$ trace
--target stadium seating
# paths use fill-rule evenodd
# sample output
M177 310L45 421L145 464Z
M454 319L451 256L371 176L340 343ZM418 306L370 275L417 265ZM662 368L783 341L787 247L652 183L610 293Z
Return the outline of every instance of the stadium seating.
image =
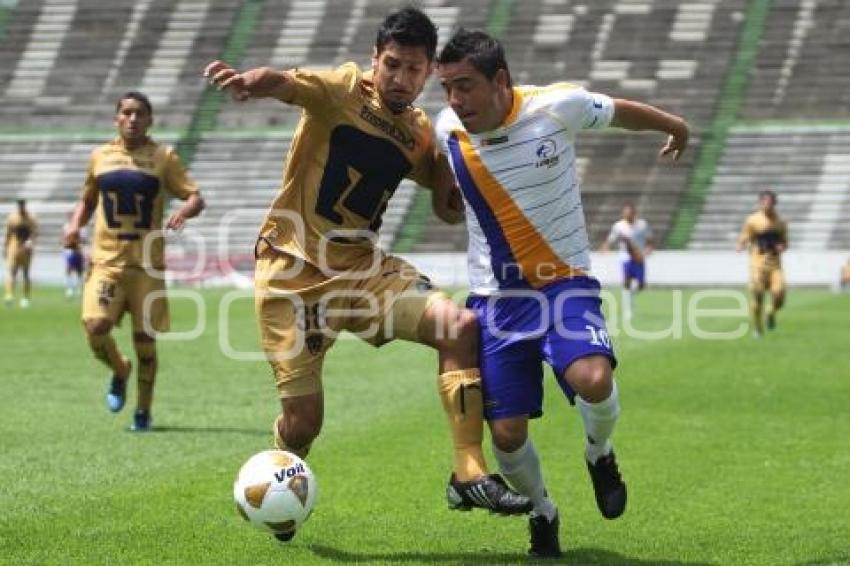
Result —
M188 125L205 84L198 75L203 64L219 55L231 27L238 0L114 0L107 3L97 0L44 0L23 2L12 11L0 44L3 63L0 67L0 118L5 128L79 130L108 125L110 112L116 98L128 90L141 89L149 94L156 109L158 127L183 128Z
M741 128L735 131L728 141L723 158L715 174L712 190L692 236L690 249L732 249L745 217L755 208L759 190L770 188L779 195L778 209L789 223L791 245L796 249L845 249L850 247L850 234L845 221L850 211L850 127L816 128L806 127L795 130L779 127L764 131Z
M41 217L46 241L55 241L81 181L87 152L110 137L112 104L121 93L133 88L147 91L156 106L156 139L177 142L191 124L206 86L198 74L204 63L219 57L235 29L241 0L29 0L11 4L0 38L0 166L0 202L8 203L23 191ZM647 101L687 117L695 127L691 148L681 164L659 163L654 156L662 141L659 135L617 132L583 134L578 143L579 169L583 178L587 224L594 247L601 241L627 199L635 203L663 242L699 151L702 133L722 105L721 92L735 54L748 6L747 0L602 0L580 3L557 0L525 0L518 2L427 0L421 4L440 26L440 45L457 25L495 30L503 39L516 82L542 84L565 79L611 95ZM847 116L850 79L841 65L850 46L845 39L850 7L840 0L781 0L771 4L739 120L821 120ZM723 158L690 246L696 248L725 247L753 200L734 195L735 182L752 192L767 182L779 189L783 208L792 219L792 231L808 225L806 219L834 218L833 207L846 217L848 203L829 192L828 171L842 171L843 133L796 130L794 135L736 128ZM223 216L238 206L248 212L234 226L241 230L228 245L240 251L252 242L259 222L279 186L284 154L300 111L272 101L224 104L216 116L214 132L202 132L190 167L208 197L209 208L196 227L212 239ZM248 30L239 66L245 68L261 65L329 67L351 60L368 66L376 27L396 0L262 0L256 25ZM390 248L404 227L421 226L413 251L455 251L465 249L465 229L441 225L428 214L410 217L406 212L419 193L405 182L390 202L382 230L381 243ZM849 246L850 229L835 223L830 232L813 230L808 246ZM445 103L440 87L432 81L419 101L432 115ZM778 154L794 152L800 179L790 178ZM742 149L755 138L765 147ZM821 150L800 149L799 143L813 144Z
M729 248L733 243L744 217L753 209L759 189L772 188L780 195L779 211L789 220L793 247L805 249L850 249L850 230L841 219L847 219L850 208L850 128L825 124L835 120L845 121L850 107L850 81L845 62L850 54L850 4L837 0L786 0L772 3L762 34L759 53L751 71L747 93L739 118L744 124L734 129L729 139L689 246L694 249ZM770 120L766 127L746 127L757 120Z

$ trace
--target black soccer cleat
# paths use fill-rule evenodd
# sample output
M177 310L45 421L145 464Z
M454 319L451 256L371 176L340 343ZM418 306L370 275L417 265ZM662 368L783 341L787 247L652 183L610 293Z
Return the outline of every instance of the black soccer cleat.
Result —
M293 530L281 533L275 533L273 536L279 541L285 543L291 541L294 537L297 531L293 529Z
M768 330L774 330L776 327L776 318L775 313L769 313L766 318L766 326Z
M627 495L626 484L622 481L613 449L609 454L599 458L595 464L587 462L587 467L593 484L597 506L605 519L614 519L622 515L626 507Z
M562 556L559 540L559 517L557 513L551 522L543 515L538 515L529 517L530 547L528 553L530 556L538 558L558 558Z
M525 514L531 511L533 505L529 498L512 490L501 476L497 474L491 474L472 481L459 481L453 472L446 489L446 495L449 508L454 510L469 511L476 507L484 509L503 515Z
M135 410L133 417L133 421L129 429L131 432L149 432L152 428L152 418L149 411L139 410Z

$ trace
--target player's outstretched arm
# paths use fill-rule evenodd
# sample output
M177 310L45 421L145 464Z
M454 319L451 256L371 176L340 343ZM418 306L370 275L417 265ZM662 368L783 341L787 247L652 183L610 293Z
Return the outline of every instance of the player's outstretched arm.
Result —
M221 91L229 90L234 99L242 101L252 98L274 98L290 104L295 95L295 86L286 71L280 71L265 67L261 67L242 72L238 72L229 65L221 61L216 60L206 66L202 76Z
M677 161L686 148L689 135L689 127L685 120L678 116L668 113L650 105L625 99L615 99L615 111L611 126L632 130L654 130L669 134L667 142L660 152L661 156L672 155Z
M79 242L81 227L86 225L89 221L96 207L96 199L81 199L77 204L67 225L65 228L63 236L63 245L66 247L73 247Z
M205 203L199 193L193 193L187 198L185 203L181 208L171 215L166 224L166 228L174 230L181 230L185 224L186 220L194 217L200 214L205 207Z

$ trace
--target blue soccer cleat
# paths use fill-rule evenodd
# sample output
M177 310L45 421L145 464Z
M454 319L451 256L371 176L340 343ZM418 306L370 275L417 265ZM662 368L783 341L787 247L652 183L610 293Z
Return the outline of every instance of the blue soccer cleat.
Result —
M117 413L123 409L126 399L126 387L132 368L131 364L128 360L127 364L128 368L127 377L122 379L115 374L113 374L110 382L106 397L107 406L110 412Z

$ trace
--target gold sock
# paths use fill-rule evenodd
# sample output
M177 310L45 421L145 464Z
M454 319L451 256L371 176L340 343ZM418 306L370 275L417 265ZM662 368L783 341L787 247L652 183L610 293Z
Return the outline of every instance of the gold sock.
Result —
M156 343L152 341L137 341L134 343L138 361L137 376L138 395L137 404L137 409L150 412L152 404L158 362L156 352Z
M90 347L96 358L109 367L115 375L120 375L127 371L127 360L120 353L113 337L109 334L101 335L88 335L88 340Z
M487 474L487 468L482 450L483 432L483 410L480 373L478 367L447 372L440 375L438 381L438 389L451 430L454 444L454 471L458 480L468 481Z
M294 449L286 445L280 433L280 424L283 418L283 414L277 416L273 424L273 428L274 444L277 449L292 453L303 459L307 456L311 447L312 443L310 443L299 449Z

